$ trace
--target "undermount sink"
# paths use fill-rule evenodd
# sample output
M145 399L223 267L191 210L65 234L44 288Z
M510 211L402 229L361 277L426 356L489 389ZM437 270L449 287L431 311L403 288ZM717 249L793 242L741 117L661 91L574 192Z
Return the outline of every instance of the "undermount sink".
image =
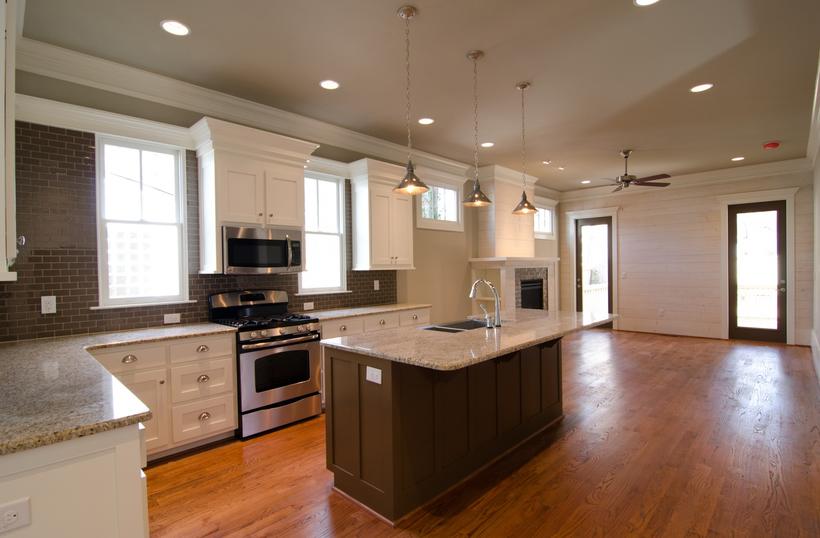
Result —
M474 320L462 320L462 321L446 323L433 326L426 327L423 329L442 332L455 333L487 327L484 321Z

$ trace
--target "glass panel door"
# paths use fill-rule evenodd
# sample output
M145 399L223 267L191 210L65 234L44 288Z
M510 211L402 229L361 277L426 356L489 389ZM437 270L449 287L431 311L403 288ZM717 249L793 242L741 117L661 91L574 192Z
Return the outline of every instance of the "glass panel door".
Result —
M611 217L601 217L576 220L576 303L578 311L605 313L612 313L612 222Z
M785 278L786 258L785 201L748 204L729 206L729 240L730 337L759 340L786 342L785 305L786 293L786 282Z

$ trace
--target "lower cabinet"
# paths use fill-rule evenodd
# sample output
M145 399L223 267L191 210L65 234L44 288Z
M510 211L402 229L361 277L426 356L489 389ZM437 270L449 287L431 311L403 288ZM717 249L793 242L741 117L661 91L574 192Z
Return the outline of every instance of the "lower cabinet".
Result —
M144 423L145 450L149 459L160 454L183 448L188 444L201 443L237 428L235 345L233 333L215 336L194 337L130 345L126 344L89 351L151 410L153 417Z

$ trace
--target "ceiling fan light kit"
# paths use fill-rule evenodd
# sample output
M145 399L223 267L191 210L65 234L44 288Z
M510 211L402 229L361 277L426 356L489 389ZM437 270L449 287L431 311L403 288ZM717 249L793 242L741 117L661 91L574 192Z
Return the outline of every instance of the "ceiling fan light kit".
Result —
M485 195L481 189L479 179L479 163L478 120L478 71L477 66L478 60L482 58L484 54L481 50L472 50L467 53L466 57L473 62L473 104L474 150L473 154L474 158L474 176L473 185L470 193L464 198L462 202L465 207L485 207L491 205L492 201Z
M512 213L516 215L528 215L536 212L537 210L533 204L528 200L526 192L526 165L525 120L525 91L530 86L530 82L520 82L515 86L521 92L521 149L522 171L522 196L517 206L513 209Z
M406 104L405 113L405 119L407 134L407 145L408 155L405 176L393 190L394 192L411 195L420 195L429 190L429 187L420 179L416 176L412 159L411 103L410 94L411 83L410 60L410 20L416 15L417 11L414 6L406 5L398 8L397 15L405 21L405 72L406 76L405 83L405 100Z

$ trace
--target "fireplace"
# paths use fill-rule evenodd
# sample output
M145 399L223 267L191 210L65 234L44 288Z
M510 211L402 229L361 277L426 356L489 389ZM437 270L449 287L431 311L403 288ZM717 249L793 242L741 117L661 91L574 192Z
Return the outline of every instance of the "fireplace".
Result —
M521 308L526 309L534 309L543 310L544 304L543 290L544 286L543 279L535 279L531 280L522 280L520 284L521 290Z
M545 267L529 267L527 268L516 268L515 272L516 298L516 307L527 309L547 309L548 302L548 278L549 270Z

